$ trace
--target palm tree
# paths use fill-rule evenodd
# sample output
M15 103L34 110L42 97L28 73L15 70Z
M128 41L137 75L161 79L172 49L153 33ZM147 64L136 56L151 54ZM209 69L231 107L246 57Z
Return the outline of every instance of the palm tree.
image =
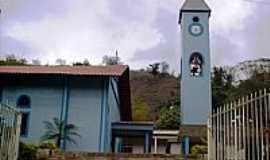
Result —
M75 144L77 144L75 140L72 138L75 136L80 137L80 136L77 132L78 128L73 124L65 124L65 122L60 120L57 118L53 118L53 122L46 121L42 122L45 124L45 129L46 129L45 133L41 138L42 141L53 140L54 140L57 146L57 147L61 147L61 143L64 139L69 142Z

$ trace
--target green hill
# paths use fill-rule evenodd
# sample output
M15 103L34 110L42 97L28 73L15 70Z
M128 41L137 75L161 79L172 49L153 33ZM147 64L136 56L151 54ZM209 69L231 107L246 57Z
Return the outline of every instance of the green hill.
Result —
M154 75L145 71L131 71L130 75L131 93L132 100L133 118L135 120L141 121L150 120L156 120L158 116L160 109L173 103L179 98L180 86L180 80L174 76L167 74L162 74Z

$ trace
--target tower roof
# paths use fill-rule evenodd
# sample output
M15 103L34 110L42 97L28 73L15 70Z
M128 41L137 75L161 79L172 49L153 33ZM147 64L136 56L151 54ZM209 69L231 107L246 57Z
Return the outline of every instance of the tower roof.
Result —
M186 0L183 5L181 9L182 13L184 11L210 11L210 8L209 7L204 0Z
M180 13L179 24L181 21L182 13L185 12L209 12L210 14L211 10L210 8L204 0L185 0L185 1L180 11Z

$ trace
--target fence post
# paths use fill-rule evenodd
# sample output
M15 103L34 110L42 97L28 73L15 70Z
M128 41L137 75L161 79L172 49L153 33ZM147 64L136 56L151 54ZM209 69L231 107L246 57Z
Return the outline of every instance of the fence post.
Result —
M253 160L257 159L255 157L255 128L254 121L255 123L254 108L254 103L255 103L253 94L251 94L251 100L250 98L251 108L251 113L252 117L251 122L251 128L252 142L251 141L252 147L252 153L251 151L252 156L252 160Z
M269 160L269 155L270 157L269 152L270 152L269 150L269 126L270 128L269 124L270 108L270 94L267 94L266 88L264 91L264 98L265 114L265 124L266 124L265 128L268 132L266 132L266 137L265 135L266 143L266 160ZM268 100L268 104L267 102Z
M245 99L246 98L242 97L242 126L243 140L243 157L245 157L244 159L246 159L246 119L245 113L246 107Z
M264 140L263 129L264 131L263 116L262 112L263 108L263 97L262 90L260 90L259 93L259 122L260 126L259 124L260 132L259 130L260 134L259 133L261 141L260 143L260 147L261 159L263 159L264 155Z
M246 96L245 101L247 103L246 108L247 106L246 111L246 117L247 125L246 123L247 135L246 133L247 137L247 154L248 152L247 156L247 159L250 160L251 156L250 140L251 136L250 135L250 113L249 115L250 111L250 107L249 96Z
M217 134L216 146L217 150L217 159L219 160L220 158L220 146L219 141L220 143L220 136L219 138L220 132L220 127L219 126L220 122L219 124L220 120L219 122L220 113L219 115L220 111L220 108L217 108L217 130L216 128L217 132L216 134Z
M216 110L210 117L208 123L209 160L211 159L216 160L225 160L229 159L242 160L270 160L269 145L270 144L269 139L270 135L269 131L270 121L270 93L265 89L257 92L251 93L250 95L242 97L236 100L219 107Z
M222 155L222 156L221 160L224 160L225 154L225 109L224 104L221 109L222 110L221 113L221 133L222 143L221 141L222 145L221 144L222 147L222 151L221 149Z
M213 126L213 130L214 134L213 132L214 139L213 143L214 155L214 160L217 160L217 109L213 118L213 122L214 121L212 128Z
M18 158L19 152L19 141L20 133L21 119L22 118L20 112L17 116L16 129L15 143L15 147L14 147L16 152L15 153L14 158L15 156L15 160L19 159Z
M238 159L241 159L242 140L241 127L241 108L242 110L241 98L239 98L238 101L236 108L237 108L237 120L236 118L237 129L238 143L237 141L238 149Z
M229 130L230 132L229 127L230 122L229 117L230 112L229 109L229 104L227 104L226 107L226 143L227 141L226 146L226 152L227 150L225 159L229 159L230 153L230 134Z
M212 133L212 115L210 115L208 119L207 127L208 137L208 160L212 160L213 156L212 155L212 145L213 147L212 143L212 139L213 141L212 136L213 136Z
M10 107L11 106L4 105L0 103L0 159L3 160L16 160L18 156L18 152L19 140L20 132L21 116L19 112L15 109Z
M237 132L237 107L236 109L237 104L235 100L234 103L234 108L233 106L234 112L234 121L233 119L234 125L234 159L237 160L238 159L237 154L238 147L237 143L238 145Z
M260 148L259 139L259 126L258 111L258 105L257 103L258 99L258 95L256 91L255 94L255 109L254 107L255 111L255 135L256 139L255 137L256 141L256 152L257 158L255 158L259 160L260 159L260 155L259 151L260 153L259 148Z

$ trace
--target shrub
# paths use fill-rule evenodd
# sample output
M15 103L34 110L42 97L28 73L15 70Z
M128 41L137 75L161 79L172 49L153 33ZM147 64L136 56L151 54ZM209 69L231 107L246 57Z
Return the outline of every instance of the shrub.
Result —
M40 144L39 148L42 149L48 149L53 150L57 149L57 147L55 143L49 142L44 142Z
M208 147L205 145L194 145L191 149L191 153L195 155L200 155L207 154L208 150Z
M36 156L38 148L38 146L31 144L27 144L20 142L19 147L19 155L18 160L36 160Z

